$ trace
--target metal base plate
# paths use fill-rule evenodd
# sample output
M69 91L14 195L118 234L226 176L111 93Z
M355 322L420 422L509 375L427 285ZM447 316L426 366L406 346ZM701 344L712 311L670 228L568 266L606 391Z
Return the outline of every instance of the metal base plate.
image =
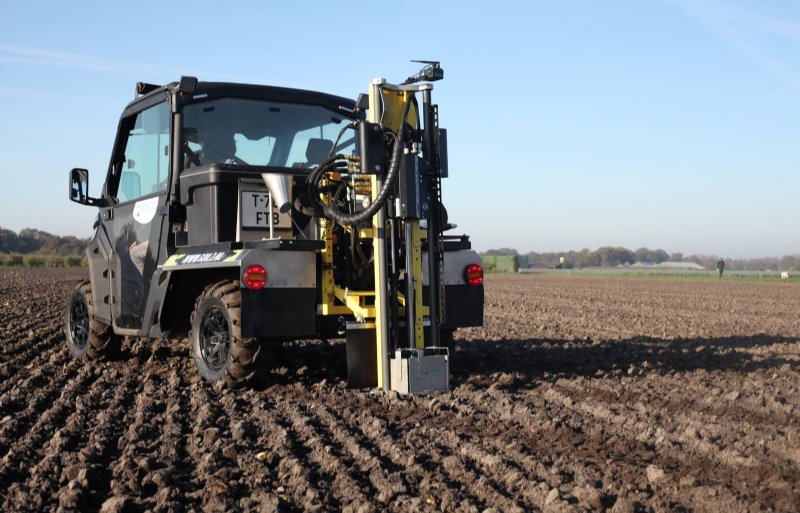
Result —
M443 347L430 347L423 349L397 349L390 363L391 389L400 393L408 393L420 395L440 391L445 392L449 391L449 356L448 349Z

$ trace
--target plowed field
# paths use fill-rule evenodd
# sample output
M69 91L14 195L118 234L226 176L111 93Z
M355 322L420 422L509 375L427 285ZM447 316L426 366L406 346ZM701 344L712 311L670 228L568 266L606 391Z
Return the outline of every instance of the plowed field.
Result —
M800 511L800 288L799 284L532 276L488 276L485 328L459 331L451 363L453 392L421 398L346 389L344 343L309 341L287 344L278 356L271 384L262 390L218 391L200 381L189 356L187 342L125 340L122 360L85 365L70 359L62 331L62 307L68 290L82 271L0 269L0 511L356 511L703 511Z

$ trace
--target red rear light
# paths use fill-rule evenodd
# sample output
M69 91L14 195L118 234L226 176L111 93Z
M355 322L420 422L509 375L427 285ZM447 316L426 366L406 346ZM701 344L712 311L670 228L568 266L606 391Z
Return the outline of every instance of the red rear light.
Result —
M465 269L464 273L465 279L469 285L476 286L483 284L483 269L480 265L476 264L469 264Z
M267 272L264 267L256 264L248 267L245 271L244 276L244 280L247 287L253 290L260 290L266 285L268 277Z

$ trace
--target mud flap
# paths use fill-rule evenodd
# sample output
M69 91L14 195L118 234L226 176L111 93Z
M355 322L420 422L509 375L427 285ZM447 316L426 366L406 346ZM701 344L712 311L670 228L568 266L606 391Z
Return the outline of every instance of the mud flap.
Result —
M348 322L346 326L346 351L348 378L348 388L360 388L377 387L378 383L377 368L376 337L376 323L368 323Z

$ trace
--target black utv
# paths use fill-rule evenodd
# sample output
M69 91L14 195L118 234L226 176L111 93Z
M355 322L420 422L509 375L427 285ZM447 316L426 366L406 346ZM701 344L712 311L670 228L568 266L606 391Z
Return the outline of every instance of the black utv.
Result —
M389 326L390 351L408 339L411 306L405 297L420 291L417 314L423 309L425 338L435 329L436 345L444 345L457 327L481 325L483 306L483 271L467 237L443 235L449 228L438 188L441 164L434 173L414 144L424 142L424 111L416 104L395 128L367 121L366 98L356 101L323 93L269 86L204 82L185 76L180 81L163 86L138 83L136 99L123 110L100 198L89 197L89 171L75 168L70 172L69 199L99 209L87 255L90 279L77 285L69 294L65 317L67 343L73 356L85 360L103 358L119 349L122 337L190 338L192 357L203 379L237 385L266 375L269 345L292 339L339 337L347 324L371 322L379 315ZM381 200L381 229L371 229L372 219L351 223L332 220L325 214L334 208L351 217ZM408 198L409 179L436 193L422 195L421 208L433 215L400 212L400 203ZM405 226L419 226L420 263L401 265L413 254L411 244L397 230ZM386 249L385 274L376 273L374 248ZM384 313L369 292L393 297ZM425 276L414 280L411 265ZM445 144L443 131L437 133L437 144ZM421 306L433 298L437 305Z

